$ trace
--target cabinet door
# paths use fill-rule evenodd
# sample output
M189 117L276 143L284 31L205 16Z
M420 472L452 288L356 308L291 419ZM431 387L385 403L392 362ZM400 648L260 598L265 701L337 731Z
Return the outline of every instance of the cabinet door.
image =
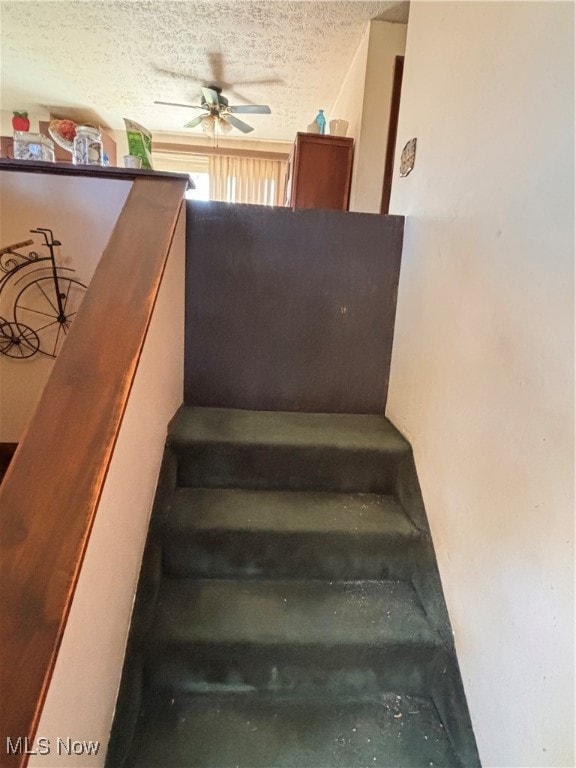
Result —
M348 210L348 206L352 163L352 140L326 136L320 137L312 135L298 137L295 155L295 161L292 205L297 208Z

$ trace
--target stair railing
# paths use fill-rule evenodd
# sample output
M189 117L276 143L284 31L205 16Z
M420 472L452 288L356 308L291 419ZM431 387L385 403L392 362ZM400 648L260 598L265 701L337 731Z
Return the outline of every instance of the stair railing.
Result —
M166 178L136 178L65 344L0 488L1 533L0 544L0 767L25 768L28 760L63 635L99 501L163 275L187 183L184 177ZM7 750L7 737L14 746L20 736L20 749Z

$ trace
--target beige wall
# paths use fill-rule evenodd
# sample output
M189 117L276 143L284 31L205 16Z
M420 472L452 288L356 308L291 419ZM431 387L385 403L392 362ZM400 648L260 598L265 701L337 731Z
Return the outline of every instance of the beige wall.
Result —
M28 110L28 118L30 121L30 132L38 132L39 128L39 121L49 120L50 116L48 111L38 107L35 111ZM13 114L11 111L2 109L0 112L0 135L5 136L11 136L13 132L12 125L12 120Z
M363 108L360 138L355 149L357 157L352 189L350 210L359 212L380 213L384 173L384 169L393 80L395 57L404 54L406 41L407 25L376 21L372 21L370 25Z
M222 149L230 148L234 149L289 153L292 148L292 142L270 141L255 140L242 136L238 138L218 137L218 146ZM153 152L153 166L157 170L192 172L206 170L201 165L196 165L191 158L182 155ZM214 147L214 139L208 138L202 133L189 131L180 133L153 132L153 151L155 143L167 143L181 145L204 146L208 148ZM123 165L123 156L128 153L126 134L124 131L109 131L117 143L117 159L118 165ZM304 124L300 130L305 130Z
M419 137L415 170L406 179L394 179L390 212L407 216L387 414L413 444L483 766L574 766L574 295L574 7L572 3L411 2L398 141L399 148L411 137Z
M404 54L407 28L405 24L395 24L374 20L368 24L328 119L340 118L349 121L347 136L355 139L353 171L349 210L357 212L380 213L385 158L395 57Z
M75 277L87 284L91 278L126 199L131 185L129 181L63 177L38 174L0 171L0 245L4 246L31 238L35 241L34 249L42 255L48 255L47 249L40 246L42 239L28 231L39 226L53 229L55 237L63 243L55 252L59 265L76 269ZM38 354L26 360L16 360L0 354L0 442L18 442L53 366L54 359ZM5 289L0 297L0 315L10 320L16 291ZM18 279L24 275L23 270L18 273Z
M50 740L51 755L33 757L29 767L78 768L103 766L121 672L137 579L169 420L183 400L183 365L185 217L183 212L179 224L105 484L37 735ZM58 739L80 741L99 741L101 746L97 756L69 756L57 752Z
M272 141L252 139L235 131L232 136L218 137L218 146L223 149L228 148L235 149L290 153L293 142L289 141ZM205 146L209 148L214 147L214 139L208 137L202 132L188 130L174 133L162 132L153 132L153 147L156 142L184 145ZM116 141L117 153L117 166L123 166L123 156L128 154L128 144L125 131L106 128L107 133ZM177 171L183 167L181 163L170 157L166 157L158 153L154 158L154 168L158 170ZM49 111L39 108L28 114L31 132L39 132L39 121L50 121ZM12 112L5 110L0 110L0 136L12 135ZM314 114L308 119L303 116L302 123L298 130L305 131L307 124L313 120ZM184 124L185 111L181 110ZM254 122L261 118L255 116ZM96 120L97 114L92 117ZM71 114L76 110L71 109Z
M358 174L358 163L360 156L358 149L361 139L362 120L368 51L370 35L370 24L367 24L364 34L360 42L334 105L329 114L328 120L337 119L343 119L349 122L347 136L353 138L355 143L355 151L353 163L352 180L350 195L350 210L355 210L356 190Z

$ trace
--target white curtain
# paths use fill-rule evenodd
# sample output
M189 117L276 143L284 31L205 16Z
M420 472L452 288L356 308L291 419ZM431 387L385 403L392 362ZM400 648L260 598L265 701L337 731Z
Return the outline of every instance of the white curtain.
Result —
M283 205L285 172L286 163L279 160L219 155L211 155L209 159L209 170L210 200L238 203L249 203L263 205Z

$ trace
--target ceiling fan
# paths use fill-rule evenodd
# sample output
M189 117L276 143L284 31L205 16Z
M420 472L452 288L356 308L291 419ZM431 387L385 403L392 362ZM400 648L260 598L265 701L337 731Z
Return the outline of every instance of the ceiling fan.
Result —
M228 134L234 127L246 134L254 130L252 126L236 117L237 114L271 114L271 108L266 105L229 105L228 99L222 95L222 89L217 86L201 87L201 101L200 105L181 104L172 102L158 101L153 102L158 104L204 110L204 114L200 115L184 125L185 128L192 128L201 125L206 134L213 136L217 125L221 133Z

